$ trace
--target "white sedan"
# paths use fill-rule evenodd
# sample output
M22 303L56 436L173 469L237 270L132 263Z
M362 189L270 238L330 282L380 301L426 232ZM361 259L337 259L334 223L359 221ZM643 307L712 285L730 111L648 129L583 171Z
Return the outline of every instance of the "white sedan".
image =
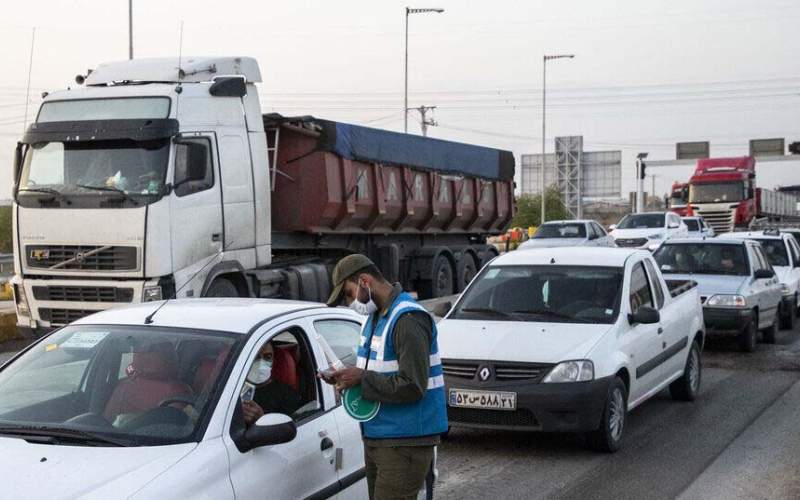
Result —
M343 362L353 361L362 319L350 310L300 302L241 299L194 299L186 301L170 301L154 315L158 302L100 312L61 329L38 341L0 368L0 468L6 478L2 498L162 499L307 498L367 498L362 441L357 423L346 415L332 388L316 379L316 371L329 365L316 336L323 335ZM265 408L265 415L247 426L241 404L253 362L263 356L268 342L272 360L271 383L278 382L292 395L293 409L290 415Z
M533 237L520 245L519 249L544 248L576 246L616 247L614 240L597 222L590 220L563 220L561 221L550 221L540 225Z

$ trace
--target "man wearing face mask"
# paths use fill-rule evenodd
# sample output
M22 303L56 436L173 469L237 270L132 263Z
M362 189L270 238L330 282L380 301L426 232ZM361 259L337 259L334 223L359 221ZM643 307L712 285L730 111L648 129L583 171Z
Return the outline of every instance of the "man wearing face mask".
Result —
M241 403L246 425L250 426L266 413L280 413L291 416L301 405L302 401L300 395L289 386L272 378L272 368L274 353L274 348L271 342L267 342L260 350L258 356L254 361L247 376L247 382L255 387L251 400L245 400Z
M326 381L334 383L339 391L361 384L363 399L382 403L376 417L361 424L365 452L366 472L370 499L413 499L422 486L433 459L434 448L440 441L440 434L447 430L444 384L436 337L436 328L432 318L400 285L387 282L375 265L364 255L356 254L343 258L333 271L334 289L327 304L333 308L344 300L354 310L368 317L362 330L357 366L335 371Z

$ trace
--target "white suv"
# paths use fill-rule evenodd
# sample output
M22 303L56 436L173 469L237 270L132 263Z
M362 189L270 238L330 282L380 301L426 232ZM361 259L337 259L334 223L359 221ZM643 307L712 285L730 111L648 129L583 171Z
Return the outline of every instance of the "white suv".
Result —
M646 213L631 214L624 216L617 225L611 227L611 235L615 240L617 247L632 247L646 249L654 251L665 241L672 238L688 237L688 229L686 225L677 214L670 212L644 212Z

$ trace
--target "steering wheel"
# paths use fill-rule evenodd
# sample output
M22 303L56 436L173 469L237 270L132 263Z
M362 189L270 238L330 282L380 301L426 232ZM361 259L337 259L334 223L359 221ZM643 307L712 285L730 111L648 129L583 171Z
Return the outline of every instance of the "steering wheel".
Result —
M192 407L196 407L196 402L194 397L187 395L177 395L170 397L166 398L158 404L158 408L166 407L174 403L181 403L192 406Z

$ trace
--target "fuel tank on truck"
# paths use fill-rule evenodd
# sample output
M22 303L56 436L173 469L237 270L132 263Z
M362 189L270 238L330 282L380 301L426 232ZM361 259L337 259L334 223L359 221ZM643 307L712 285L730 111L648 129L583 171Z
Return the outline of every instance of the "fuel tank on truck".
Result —
M264 115L270 160L272 182L272 214L273 230L282 232L329 233L501 233L509 226L515 208L513 195L514 159L512 152L489 148L399 133L308 117L288 118L274 114Z

